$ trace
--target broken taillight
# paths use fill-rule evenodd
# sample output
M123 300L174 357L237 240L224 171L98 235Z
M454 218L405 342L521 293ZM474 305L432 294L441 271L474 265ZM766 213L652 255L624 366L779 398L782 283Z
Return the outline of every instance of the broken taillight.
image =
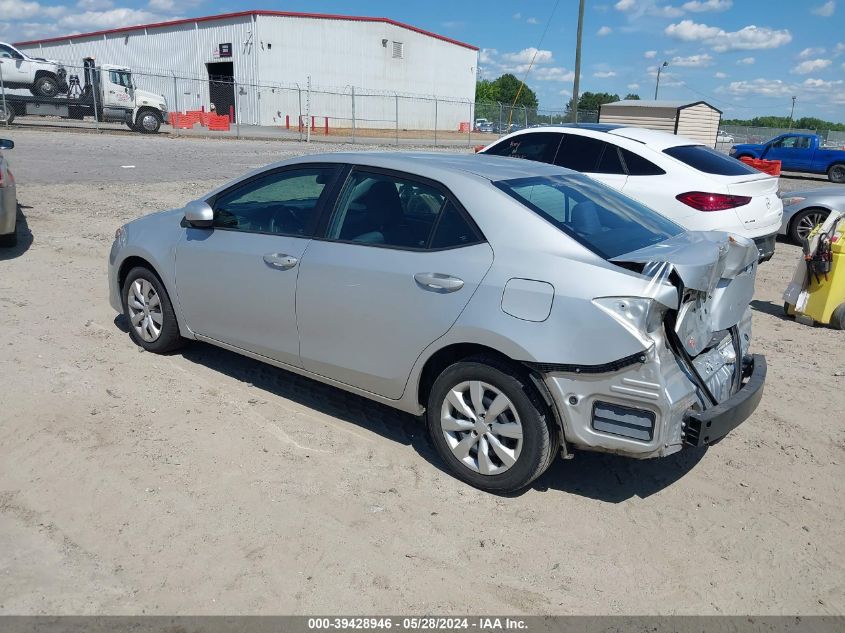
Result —
M751 203L752 197L692 191L680 194L676 196L677 200L697 210L706 212L726 210L739 207Z

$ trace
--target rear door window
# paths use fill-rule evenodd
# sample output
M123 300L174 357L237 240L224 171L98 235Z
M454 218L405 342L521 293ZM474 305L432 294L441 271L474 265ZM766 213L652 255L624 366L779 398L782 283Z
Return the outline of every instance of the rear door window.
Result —
M580 172L594 173L597 169L607 143L595 138L571 134L566 134L558 150L554 164ZM615 173L613 172L601 172L605 173Z
M521 134L504 140L485 151L484 154L520 158L548 163L552 163L558 148L562 135L557 133L540 132L536 133Z
M664 153L699 171L710 174L728 176L735 176L759 174L758 171L733 158L702 145L674 146L663 150Z
M643 176L662 175L666 173L663 169L641 156L623 148L619 148L623 158L628 176Z

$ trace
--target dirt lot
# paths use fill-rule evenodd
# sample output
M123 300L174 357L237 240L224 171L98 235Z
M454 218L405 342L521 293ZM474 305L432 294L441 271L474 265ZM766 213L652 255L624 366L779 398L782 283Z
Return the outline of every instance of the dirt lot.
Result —
M842 614L845 610L845 498L843 491L845 385L842 332L810 327L782 318L780 298L799 251L782 242L773 261L761 267L755 302L753 350L768 355L769 377L762 405L751 419L714 448L643 462L581 452L573 461L560 461L531 489L511 499L480 493L445 474L417 419L201 343L164 357L141 352L121 329L106 299L106 257L116 226L143 213L181 204L246 169L310 149L300 144L94 136L61 132L11 132L19 147L10 152L24 215L20 247L0 255L0 614L474 613L649 614ZM825 183L784 180L784 189Z

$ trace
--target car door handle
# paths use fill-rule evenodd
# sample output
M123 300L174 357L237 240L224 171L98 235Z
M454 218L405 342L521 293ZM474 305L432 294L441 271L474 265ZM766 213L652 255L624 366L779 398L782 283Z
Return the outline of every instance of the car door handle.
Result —
M443 293L450 293L461 289L464 285L464 281L456 277L440 273L432 273L418 273L414 275L414 279L421 288L432 292Z
M270 253L263 256L264 262L269 266L283 270L287 270L294 267L298 263L298 259L289 255L278 253Z

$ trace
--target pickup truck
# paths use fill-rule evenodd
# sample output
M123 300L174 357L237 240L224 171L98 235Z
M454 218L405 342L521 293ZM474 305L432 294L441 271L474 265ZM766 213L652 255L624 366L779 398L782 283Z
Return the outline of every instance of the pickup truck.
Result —
M729 154L738 159L745 157L760 159L781 161L781 168L785 171L826 174L832 183L845 183L845 150L822 147L819 136L811 134L787 133L776 137L762 144L739 144L731 147Z
M4 88L9 89L21 88L30 90L33 95L44 97L54 97L67 90L66 69L58 62L41 58L30 57L10 44L0 42L0 74Z

